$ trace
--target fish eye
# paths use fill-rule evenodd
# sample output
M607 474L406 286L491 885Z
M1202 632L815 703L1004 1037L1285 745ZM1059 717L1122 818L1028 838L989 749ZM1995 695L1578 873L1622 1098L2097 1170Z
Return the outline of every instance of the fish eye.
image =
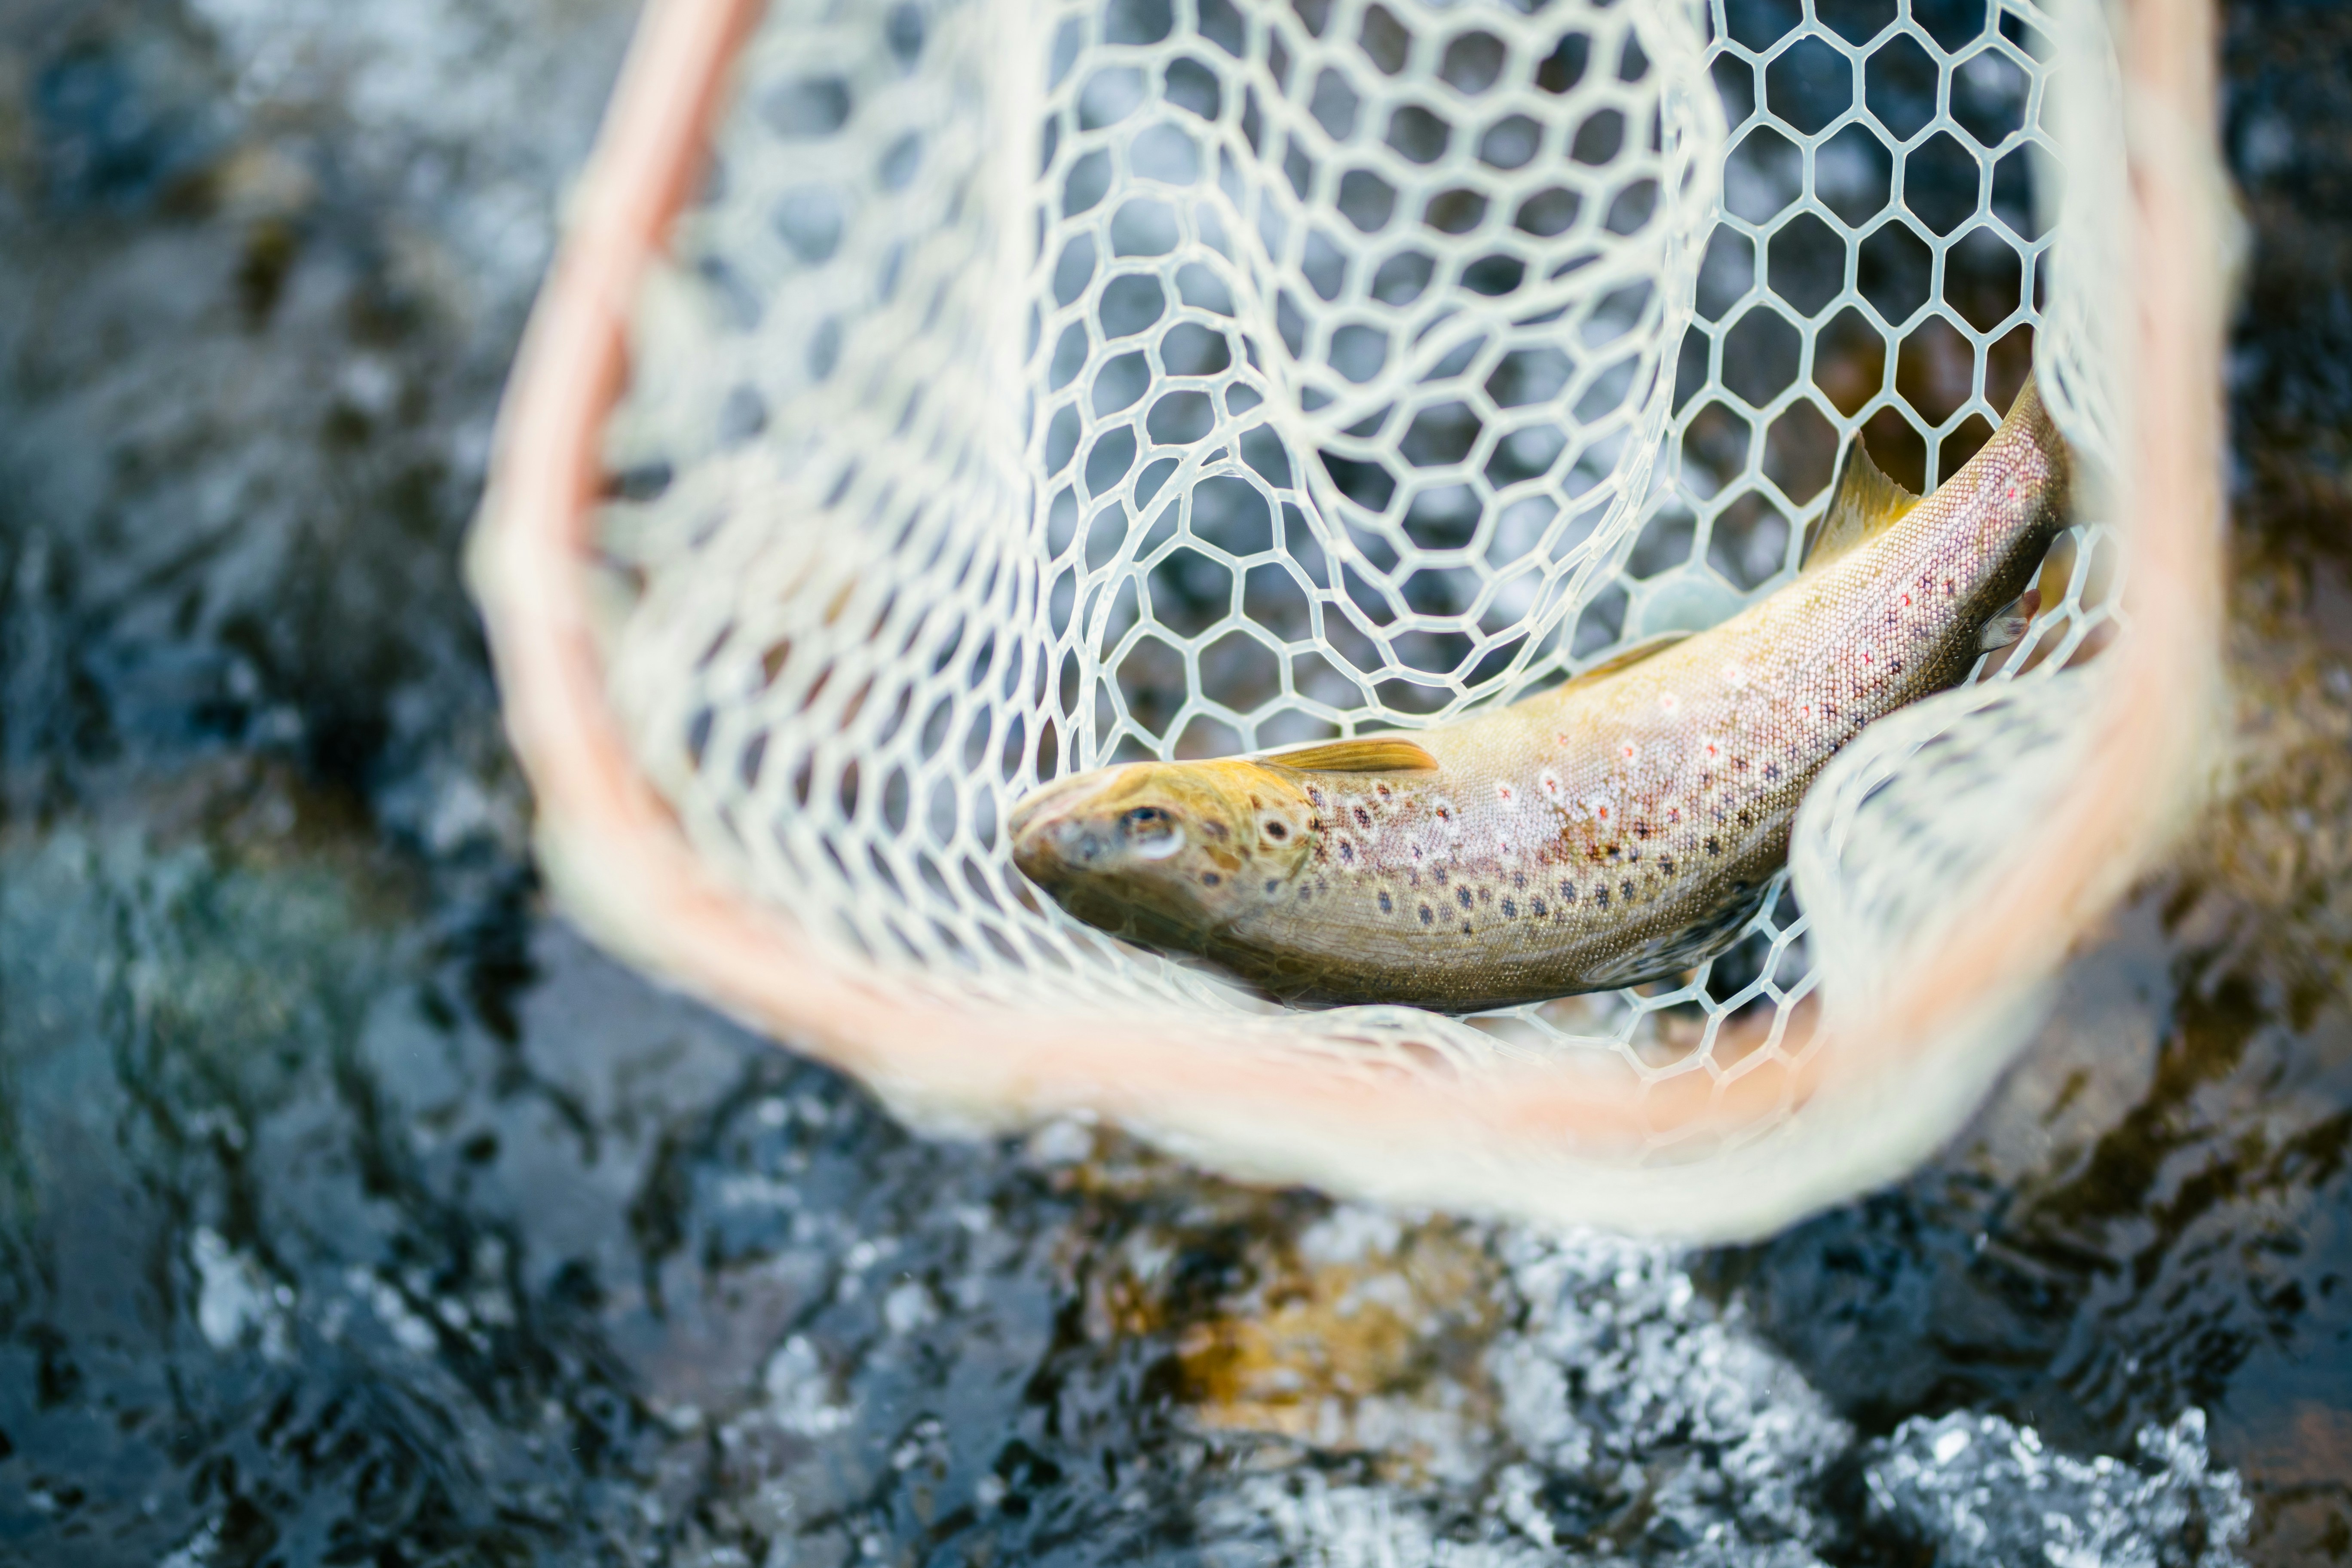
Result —
M1269 838L1278 842L1287 838L1289 831L1286 825L1277 820L1270 820L1264 825L1264 833Z
M1126 812L1121 818L1121 825L1132 851L1142 858L1152 860L1166 858L1182 847L1183 835L1171 814L1159 807L1139 806Z

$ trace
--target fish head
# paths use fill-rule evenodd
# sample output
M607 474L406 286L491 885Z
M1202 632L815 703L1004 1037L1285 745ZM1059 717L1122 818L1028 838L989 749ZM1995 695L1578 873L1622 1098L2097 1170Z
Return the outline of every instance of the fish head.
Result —
M1267 897L1268 882L1279 889L1305 862L1311 850L1309 804L1298 784L1253 763L1227 760L1194 763L1140 763L1098 770L1058 782L1024 799L1010 818L1013 860L1021 870L1079 918L1105 925L1120 914L1139 915L1192 929L1213 929L1236 919Z

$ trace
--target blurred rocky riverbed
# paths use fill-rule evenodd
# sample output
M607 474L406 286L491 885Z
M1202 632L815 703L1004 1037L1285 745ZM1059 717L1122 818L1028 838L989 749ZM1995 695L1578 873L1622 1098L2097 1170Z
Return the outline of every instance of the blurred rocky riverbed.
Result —
M2304 1563L2352 1557L2352 12L2284 0L2230 5L2228 149L2257 237L2234 353L2238 785L2071 970L2058 1016L1968 1135L1916 1176L1757 1247L1704 1254L1368 1209L1221 1183L1080 1126L977 1145L911 1139L853 1087L635 979L544 911L457 553L502 374L631 20L623 0L0 0L0 1562L43 1564L1114 1563Z

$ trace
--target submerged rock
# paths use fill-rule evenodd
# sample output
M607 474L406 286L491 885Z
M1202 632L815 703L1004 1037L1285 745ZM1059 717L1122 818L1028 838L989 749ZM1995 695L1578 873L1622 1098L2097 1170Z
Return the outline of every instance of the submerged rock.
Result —
M2252 1511L2237 1477L2210 1468L2202 1413L2191 1409L2168 1428L2147 1427L2137 1436L2137 1465L2101 1456L2086 1462L2046 1448L2032 1428L2020 1428L1998 1416L1954 1414L1934 1420L1915 1416L1873 1447L1864 1470L1873 1510L1883 1521L1932 1549L1938 1568L2000 1568L2016 1563L2044 1562L2061 1568L2227 1568Z

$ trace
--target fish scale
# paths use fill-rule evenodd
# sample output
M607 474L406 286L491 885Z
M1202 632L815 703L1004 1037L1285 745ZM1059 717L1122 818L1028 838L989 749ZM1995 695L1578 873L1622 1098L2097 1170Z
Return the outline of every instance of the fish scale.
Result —
M1685 971L1737 937L1783 861L1797 805L1822 766L1876 717L1959 681L1988 641L2014 636L2016 601L2067 517L2068 456L2030 380L1999 430L1961 470L1923 500L1880 475L1855 436L1794 582L1706 633L1648 643L1546 694L1409 735L1380 735L1252 758L1124 765L1065 779L1026 800L1013 818L1016 864L1076 918L1151 945L1204 955L1285 1000L1324 1003L1408 1002L1464 1011L1664 979Z

